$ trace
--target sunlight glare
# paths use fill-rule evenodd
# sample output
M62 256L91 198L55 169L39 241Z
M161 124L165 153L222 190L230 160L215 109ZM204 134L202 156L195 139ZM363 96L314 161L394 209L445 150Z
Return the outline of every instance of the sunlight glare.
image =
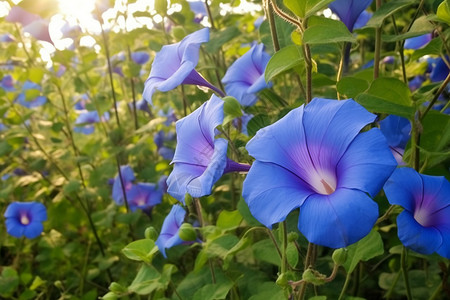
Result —
M95 1L89 0L79 0L75 1L71 0L58 0L59 2L59 11L63 14L68 16L72 16L76 18L82 22L82 20L87 18L91 18L91 13L94 9L95 5Z

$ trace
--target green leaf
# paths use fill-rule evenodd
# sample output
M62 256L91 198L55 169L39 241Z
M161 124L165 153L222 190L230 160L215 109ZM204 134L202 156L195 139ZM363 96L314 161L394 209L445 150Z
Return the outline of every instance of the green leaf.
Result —
M450 0L444 0L438 7L437 12L436 14L439 19L450 25Z
M142 295L145 295L150 293L157 289L163 288L164 286L159 280L161 275L152 265L143 264L139 270L135 278L131 284L128 288L129 291Z
M261 128L265 127L271 124L270 119L267 115L263 114L258 114L249 121L247 125L248 135L250 136L254 136L257 131Z
M292 41L291 37L292 33L295 29L295 27L289 23L286 22L282 19L278 17L275 17L275 25L277 29L278 39L281 50L282 49L290 45L292 45ZM271 33L269 23L270 22L266 21L261 24L259 31L260 31L260 36L261 42L265 44L268 49L269 54L274 52Z
M318 17L314 16L310 18L309 27L305 31L303 37L303 43L310 44L323 44L343 42L356 42L356 38L352 35L346 26L340 21L330 19L323 17Z
M450 116L446 114L441 113L438 111L430 110L422 121L423 131L421 137L420 146L427 150L432 151L440 151L446 149L448 150L450 145Z
M366 80L354 77L343 77L337 84L337 89L340 94L345 95L349 98L353 98L365 91L369 87L369 83Z
M320 10L324 8L330 3L335 0L305 0L301 1L295 0L283 0L284 5L288 8L299 17L302 18L308 18L308 17L313 15Z
M281 266L281 260L279 255L272 241L268 239L264 239L255 243L252 247L253 249L254 256L258 259L278 266Z
M380 255L384 253L383 243L380 235L376 230L372 230L369 234L358 242L347 247L348 251L348 257L346 261L343 266L349 274L353 271L360 261L366 261L372 258Z
M223 210L219 215L218 218L217 223L217 227L218 227L225 230L231 230L236 228L239 226L243 219L242 215L240 214L238 210L230 211Z
M385 19L403 8L413 4L414 3L418 1L412 0L397 0L395 1L391 1L384 4L377 10L374 13L371 18L368 22L365 27L381 27L382 24L384 20Z
M301 47L294 45L290 45L282 49L274 54L269 61L266 67L265 72L265 77L266 83L272 79L276 76L299 65L303 63L303 56L302 52Z
M373 81L367 93L384 99L385 99L393 103L406 106L412 106L411 93L407 85L402 81L396 78L380 77Z
M372 112L379 113L392 114L404 117L409 119L413 117L415 112L414 108L396 104L379 97L365 93L363 93L356 97L356 101L363 106L368 110Z
M443 43L441 38L437 37L437 38L432 39L427 45L422 48L415 50L414 52L411 56L411 61L414 61L426 55L440 55L440 54L442 50Z
M132 260L141 261L147 262L147 263L151 262L153 255L159 250L155 245L154 241L149 239L142 239L140 240L134 241L129 244L124 248L122 249L122 253L128 258Z
M427 20L425 16L418 18L413 24L410 30L407 32L403 34L393 35L383 35L382 37L383 41L390 42L395 42L418 36L432 32L434 28L432 24Z
M241 34L240 30L236 27L234 26L230 26L218 32L211 33L211 37L209 42L205 44L205 50L210 53L214 53L218 52L221 47L225 44L232 40L232 39L237 37Z
M43 70L39 68L33 67L28 69L28 79L33 82L39 84L40 84L44 74Z
M63 189L65 194L70 194L78 191L81 185L79 181L77 180L71 180L65 185Z
M228 123L234 119L242 116L242 111L240 103L233 97L229 96L223 98L224 102L224 113L225 115L223 123L224 125Z
M0 295L4 297L6 297L11 294L15 291L19 284L19 277L17 271L11 267L4 267L1 274L0 279Z
M193 300L206 300L225 299L230 290L233 286L234 284L231 280L227 279L223 282L218 282L214 284L208 284L202 287L194 293Z

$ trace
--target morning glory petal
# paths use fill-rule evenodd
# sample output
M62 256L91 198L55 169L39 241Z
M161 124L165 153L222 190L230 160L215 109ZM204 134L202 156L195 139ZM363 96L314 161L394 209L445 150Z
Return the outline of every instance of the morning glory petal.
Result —
M373 197L380 191L384 184L396 167L397 163L390 150L384 137L378 129L374 128L367 132L359 134L349 146L347 150L337 165L337 177L339 178L338 187L343 187L351 189L357 189L366 192Z
M25 228L26 227L19 222L19 221L14 218L7 218L5 222L7 233L14 237L19 238L23 236L24 234Z
M445 226L441 226L439 229L443 241L441 245L436 251L438 254L448 259L450 259L450 227L448 224Z
M404 48L407 49L419 49L421 48L430 42L432 38L432 34L430 32L429 34L425 34L420 36L415 37L406 39L404 44Z
M174 205L169 213L165 219L162 226L160 234L158 238L155 243L164 257L167 257L165 250L172 247L184 243L181 239L178 234L179 229L183 223L186 213L183 207L179 205Z
M369 7L373 0L336 0L330 4L329 7L340 19L347 27L349 31L353 31L354 25L356 21L360 15L365 9Z
M270 229L273 224L283 221L291 211L301 206L306 198L313 193L313 192L303 180L288 170L275 164L255 161L252 166L244 182L242 194L252 214L256 219Z
M131 53L131 58L135 63L140 65L144 64L149 60L150 56L147 52L141 51L138 51Z
M403 211L397 218L398 235L400 240L404 246L409 248L419 253L428 255L434 252L441 246L442 242L442 236L438 230L433 227L423 227L416 221L411 213L407 211Z
M309 242L333 248L341 248L354 243L360 240L370 232L378 217L378 207L376 203L363 192L355 190L340 188L330 195L323 195L315 194L308 197L300 208L298 228L305 236Z
M29 238L30 239L34 238L40 235L44 229L42 223L40 222L34 222L34 221L29 224L29 225L25 227L24 232L25 237Z

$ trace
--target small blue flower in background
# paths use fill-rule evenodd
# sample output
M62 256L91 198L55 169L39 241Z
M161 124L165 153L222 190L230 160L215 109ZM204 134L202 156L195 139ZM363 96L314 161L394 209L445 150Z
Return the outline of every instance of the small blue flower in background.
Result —
M178 119L175 114L175 113L174 109L170 107L167 111L167 112L162 111L164 110L159 110L158 113L159 116L167 118L165 122L163 123L167 126L170 126L172 123L177 121Z
M223 109L224 102L214 94L209 100L189 115L176 122L177 144L173 161L174 167L167 180L169 194L178 200L184 203L184 199L186 192L193 197L199 197L210 194L213 186L224 173L235 171L247 171L249 166L239 164L227 158L227 149L228 141L222 138L215 138L217 133L216 128L218 125L222 124L224 116Z
M355 24L361 13L369 7L373 0L336 0L330 4L329 7L339 18L342 22L346 25L350 32L352 32Z
M248 122L255 116L252 114L248 114L243 111L242 112L242 116L234 119L233 118L232 125L243 133L243 134L248 135L248 131L247 128Z
M205 3L202 1L188 1L188 3L192 12L195 14L194 18L194 22L197 23L201 23L202 20L207 16L207 12Z
M365 26L372 16L374 14L365 10L359 15L359 16L355 22L354 25L353 30L361 28Z
M95 128L92 124L101 122L109 120L109 113L105 112L101 118L99 116L97 111L85 111L81 113L80 113L75 122L74 132L86 134L86 135L91 134L94 132Z
M9 235L19 238L23 236L30 239L34 238L38 236L42 233L43 229L42 222L47 220L47 214L45 206L41 203L37 202L12 202L7 208L3 216L6 218L6 228Z
M449 73L450 69L441 57L439 57L434 62L432 70L430 74L430 80L433 82L437 82L445 80ZM450 58L446 56L447 60Z
M156 90L163 92L169 91L182 84L187 84L203 86L211 89L222 95L224 94L217 88L212 85L198 73L195 69L199 59L199 51L201 44L209 41L209 28L204 28L187 36L180 42L162 47L161 51L157 53L153 62L149 77L146 81L143 93L143 98L151 104L153 95Z
M265 16L259 16L254 22L253 24L255 28L255 29L259 29L261 25L264 21L265 20Z
M0 35L0 42L6 43L15 42L16 40L13 36L7 33Z
M172 132L164 132L164 130L161 130L154 134L154 142L157 147L158 154L162 156L164 159L168 160L172 160L174 156L175 150L172 148L166 146L165 143L168 142L174 142L176 139L176 135Z
M394 115L390 115L385 118L379 122L381 131L385 137L390 148L398 164L403 165L405 164L402 159L404 152L406 146L410 138L411 128L411 124L409 120L405 118Z
M86 94L82 94L76 102L74 106L75 109L78 110L86 110L86 105L91 102L90 101L89 96Z
M232 96L238 100L241 105L246 106L251 106L255 104L258 99L256 93L271 86L265 82L264 73L267 64L270 59L270 55L264 52L264 44L255 45L254 44L251 49L233 63L228 69L222 81L225 85L225 90L228 96Z
M128 192L132 189L133 185L133 182L135 179L134 173L131 167L127 165L120 167L120 171L122 178L122 182L121 182L119 174L114 178L113 186L112 191L112 197L115 202L119 205L123 205L125 200L123 192L124 189L128 200Z
M368 234L377 220L378 214L377 204L371 199L379 192L385 182L397 165L381 132L376 128L360 133L361 129L375 120L376 116L370 113L351 99L341 101L315 98L309 103L293 110L277 122L258 131L246 146L249 153L255 160L243 184L243 196L253 216L270 229L273 224L283 221L292 210L300 207L298 229L312 243L333 248L341 248L356 242Z
M426 79L425 76L419 75L417 76L416 76L408 82L409 89L412 91L414 91L420 88L423 83Z
M0 82L0 87L4 89L7 92L11 92L15 91L14 85L14 81L11 75L5 75Z
M185 209L179 205L173 205L171 210L165 219L162 226L160 234L158 238L155 243L164 257L167 258L166 254L166 250L174 246L182 244L186 244L191 243L182 240L179 236L178 232L185 219L186 213Z
M137 64L142 65L146 63L150 59L150 55L146 52L142 51L131 52L131 59Z
M130 188L127 192L127 198L129 205L131 211L135 211L136 209L140 209L148 212L157 204L161 203L163 194L162 191L158 189L156 185L151 183L137 183Z
M423 47L428 44L431 40L432 38L432 34L430 33L428 34L426 34L419 36L411 38L405 40L404 47L406 49L419 49Z
M34 99L27 99L27 94L29 93L33 93L34 95L34 92L39 93L41 92L41 86L37 84L30 81L25 81L25 82L22 87L22 93L20 93L17 97L15 101L21 105L28 108L34 108L42 105L46 103L48 99L44 96L39 96L31 97Z
M398 236L403 245L419 253L427 255L435 252L446 258L450 258L450 183L442 176L430 176L417 173L414 169L404 167L396 170L385 184L384 190L390 203L402 206L405 210L397 216L397 220Z

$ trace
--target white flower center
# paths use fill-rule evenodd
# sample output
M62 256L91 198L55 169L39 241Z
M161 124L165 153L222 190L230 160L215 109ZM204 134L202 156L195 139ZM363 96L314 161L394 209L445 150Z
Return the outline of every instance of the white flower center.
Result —
M20 223L23 225L28 225L30 222L30 220L28 216L26 215L28 214L21 214L20 217Z
M325 171L319 170L314 170L311 175L308 182L318 194L329 195L331 194L336 190L337 182L335 175Z
M429 216L428 211L422 208L418 208L420 209L415 210L414 215L414 219L421 225L428 228L430 220Z

